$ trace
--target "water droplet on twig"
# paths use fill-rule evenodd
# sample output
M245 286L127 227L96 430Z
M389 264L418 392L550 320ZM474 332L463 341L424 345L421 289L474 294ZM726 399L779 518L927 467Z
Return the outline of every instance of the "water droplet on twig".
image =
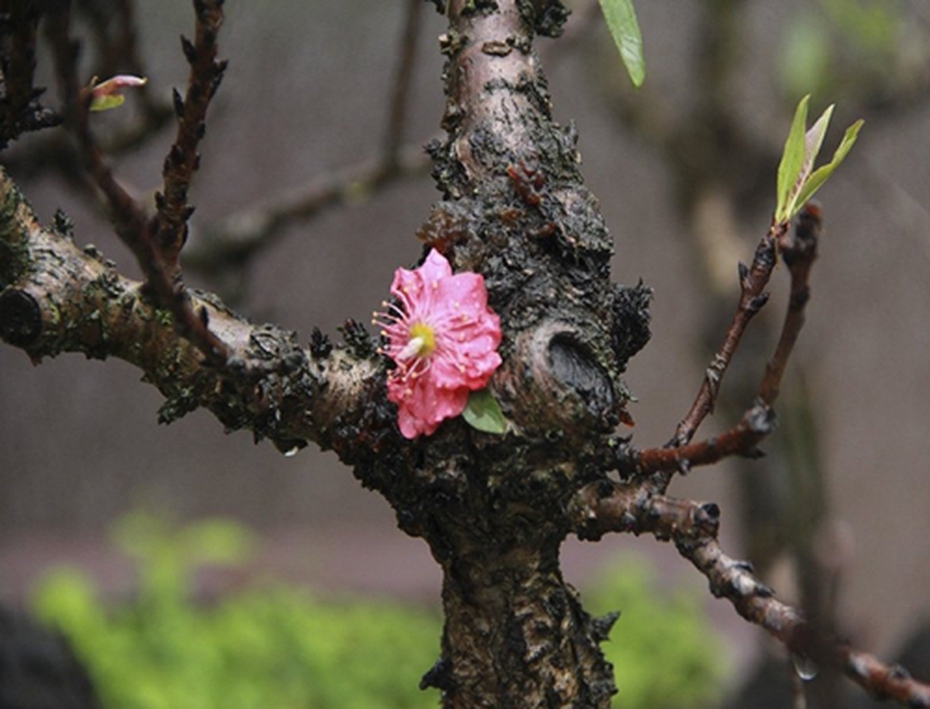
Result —
M817 676L819 669L815 663L811 659L804 655L799 653L792 653L791 657L794 668L797 674L802 680L807 681L813 680Z

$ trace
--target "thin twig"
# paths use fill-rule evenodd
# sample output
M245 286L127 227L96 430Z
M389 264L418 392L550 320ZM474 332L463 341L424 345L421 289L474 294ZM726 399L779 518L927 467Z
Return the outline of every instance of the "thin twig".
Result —
M153 256L144 238L147 216L144 210L116 179L90 129L89 116L90 93L82 89L77 73L79 45L69 37L70 19L70 9L66 2L59 9L50 13L46 21L46 34L51 45L58 82L62 96L63 110L69 127L77 142L77 148L84 169L90 174L105 200L111 220L119 236L131 249L140 261L150 260Z
M289 226L297 222L311 219L328 207L357 202L360 196L366 196L401 177L417 177L427 174L432 163L420 144L406 146L398 151L393 165L387 166L381 158L365 161L336 172L322 174L302 186L263 204L256 205L231 215L217 225L206 226L190 243L184 251L184 267L212 274L220 273L232 266L242 265L257 253L273 245Z
M116 179L90 129L89 119L90 91L82 90L76 71L79 45L69 37L70 7L64 2L61 7L50 13L46 23L46 33L52 48L56 73L61 90L66 120L76 140L81 162L102 194L116 233L134 254L145 275L147 285L156 303L169 310L174 317L178 333L191 340L212 363L217 365L225 362L227 351L225 344L209 330L204 311L198 314L192 308L187 290L166 263L155 237L154 225L143 208Z
M739 456L753 458L761 455L757 448L758 444L776 429L776 420L772 407L758 400L755 405L745 413L740 423L712 438L679 446L652 448L632 453L629 462L618 467L625 476L656 474L655 489L662 492L666 489L674 472L679 471L687 472L694 467L709 465L728 457Z
M200 158L197 149L206 129L205 118L209 104L222 79L227 63L216 61L218 32L223 20L222 0L195 0L196 30L194 44L182 36L182 47L190 68L188 87L184 99L175 91L174 106L179 121L175 140L166 157L163 170L164 182L163 192L155 192L157 212L155 228L157 243L172 276L179 277L180 271L178 256L187 239L188 231L187 221L195 209L187 203L188 190L194 173L199 167Z
M403 131L407 118L410 88L415 67L416 51L422 13L423 0L408 0L408 7L404 29L399 50L400 60L392 91L388 122L385 138L383 157L384 165L393 167L397 161L403 138Z
M776 249L779 238L787 229L787 225L780 227L773 226L757 246L751 267L740 264L740 275L741 295L738 307L721 346L706 371L704 380L697 396L688 412L676 428L671 444L679 447L690 442L705 417L713 411L719 388L731 360L751 319L767 302L768 296L764 291L776 263Z
M741 267L742 294L739 307L722 346L709 369L704 383L689 413L678 427L683 441L688 441L699 424L712 408L720 381L750 319L768 297L761 291L768 281L778 252L782 254L791 276L791 295L776 350L768 364L754 404L744 415L740 423L718 436L696 443L675 444L678 434L669 446L638 451L628 448L619 448L617 467L624 476L653 476L651 490L664 493L675 470L686 471L695 466L708 465L730 456L759 457L758 443L775 429L776 421L772 406L777 398L784 371L804 321L804 311L809 295L809 273L816 256L817 244L822 228L820 209L814 205L808 205L802 210L792 236L787 228L773 227L759 245L751 268Z
M817 254L818 241L822 232L822 217L819 205L809 202L801 212L791 240L787 231L783 234L778 246L791 277L791 282L788 308L775 353L767 365L759 396L761 400L770 405L777 399L784 371L805 320L805 310L809 297L809 274Z

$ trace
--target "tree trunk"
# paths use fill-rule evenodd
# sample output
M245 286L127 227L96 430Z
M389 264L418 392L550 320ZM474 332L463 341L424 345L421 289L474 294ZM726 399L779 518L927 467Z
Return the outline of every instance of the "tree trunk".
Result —
M492 307L502 318L504 364L489 385L512 426L504 437L475 432L459 421L448 422L432 437L403 452L404 464L393 465L382 456L356 463L356 474L391 500L403 530L426 539L444 574L443 599L446 621L440 659L422 683L443 689L445 707L607 707L615 690L611 668L598 647L615 619L593 620L583 611L576 592L560 576L558 548L570 529L565 509L581 486L605 478L597 459L624 414L627 393L620 376L627 360L648 339L648 289L615 287L609 280L610 239L595 200L582 183L573 129L561 127L551 119L548 92L532 45L535 34L558 35L567 12L560 2L519 0L452 0L446 8L450 28L439 40L447 60L444 76L447 105L443 120L448 139L428 147L436 164L433 173L443 197L421 230L421 239L447 256L456 269L483 273Z
M592 620L581 607L576 591L563 580L558 565L558 541L541 539L539 546L516 546L502 553L495 549L456 554L444 564L443 602L446 620L443 641L443 658L423 681L440 687L445 693L444 707L452 708L608 707L615 689L611 666L604 658L597 645L609 629L613 616L601 622Z

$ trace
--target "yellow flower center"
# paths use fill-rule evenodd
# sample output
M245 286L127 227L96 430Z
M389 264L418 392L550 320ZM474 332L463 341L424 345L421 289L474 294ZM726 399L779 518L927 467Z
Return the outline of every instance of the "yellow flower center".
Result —
M410 327L408 334L410 338L402 349L395 357L396 361L405 362L415 357L422 358L430 356L436 348L435 335L433 328L427 324L422 322L418 322Z
M417 322L411 327L409 332L411 339L406 349L413 349L412 354L421 357L426 357L432 354L436 347L435 336L433 328L428 324L421 322Z

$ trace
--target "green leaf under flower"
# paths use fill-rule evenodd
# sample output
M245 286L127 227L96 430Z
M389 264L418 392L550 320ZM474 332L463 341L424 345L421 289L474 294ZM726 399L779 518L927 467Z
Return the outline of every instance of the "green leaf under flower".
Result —
M502 434L508 430L508 423L502 412L498 403L489 390L486 388L471 392L468 403L462 413L463 418L469 425L478 430L489 433Z

